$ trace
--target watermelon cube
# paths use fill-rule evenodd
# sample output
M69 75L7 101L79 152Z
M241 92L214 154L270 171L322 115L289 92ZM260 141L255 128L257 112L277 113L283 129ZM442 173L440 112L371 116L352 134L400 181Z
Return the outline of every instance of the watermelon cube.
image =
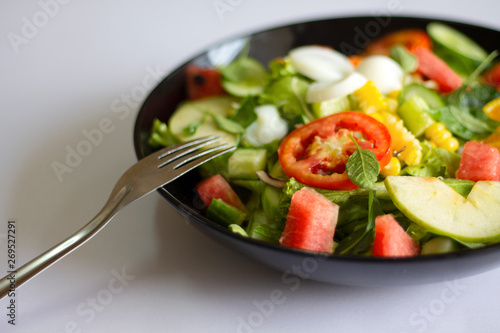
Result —
M459 168L457 172L457 179L465 179L475 181L500 181L500 154L497 148L479 142L469 141L464 146Z
M196 188L200 197L207 208L211 203L212 199L216 199L220 200L226 204L230 205L246 213L247 209L237 194L223 176L218 174L203 180L197 184Z
M281 245L308 251L322 252L331 254L333 251L333 238L338 218L339 206L329 200L324 196L313 189L305 187L293 194L288 214L287 215L285 227L279 241Z
M405 231L391 214L377 216L375 220L375 237L373 245L372 255L382 257L405 257L418 255L420 252L420 247Z

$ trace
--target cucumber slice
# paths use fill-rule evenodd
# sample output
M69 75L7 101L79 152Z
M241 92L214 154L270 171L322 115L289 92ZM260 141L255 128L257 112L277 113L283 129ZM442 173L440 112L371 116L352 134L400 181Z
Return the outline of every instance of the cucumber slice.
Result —
M417 137L423 134L427 128L435 122L432 118L427 112L429 107L425 100L419 96L416 95L411 97L407 100L399 107L397 111L398 115L402 118L405 126Z
M228 173L230 178L245 179L258 179L256 172L257 171L266 169L267 159L267 151L263 149L239 148L232 154L228 161Z
M280 214L280 197L282 192L280 189L270 186L266 186L262 194L262 207L267 216L271 217L273 219Z
M249 237L255 239L273 243L278 243L277 240L279 237L280 232L276 227L276 222L270 217L262 210L256 210L251 216L247 230L246 230Z
M351 105L350 100L348 96L338 98L321 102L312 103L312 107L313 113L316 118L320 118L331 115L339 112L346 111L351 109Z
M207 213L206 214L207 218L216 222L223 226L227 227L232 224L241 225L246 217L246 213L232 206L227 204L220 200L214 198L211 202L207 209Z
M226 143L230 145L235 145L237 140L237 135L229 133L218 128L212 117L205 115L206 112L223 116L227 116L232 109L232 104L238 100L228 96L217 96L215 97L210 97L182 104L172 115L169 120L169 127L172 134L177 140L183 142L210 135L218 136L222 139L217 143ZM194 125L195 130L191 135L186 133L185 129Z
M244 97L261 93L264 89L267 73L265 67L255 59L247 57L241 57L224 67L219 68L222 75L222 86L226 91L235 96Z
M482 62L488 55L486 51L474 41L459 31L447 25L438 22L434 22L427 25L427 31L430 37L437 43L456 55L461 56L476 62Z
M439 95L435 92L420 84L416 83L411 83L413 84L406 85L401 92L398 97L400 106L410 98L414 96L418 96L422 98L426 102L430 109L437 109L441 108L445 106L445 104Z

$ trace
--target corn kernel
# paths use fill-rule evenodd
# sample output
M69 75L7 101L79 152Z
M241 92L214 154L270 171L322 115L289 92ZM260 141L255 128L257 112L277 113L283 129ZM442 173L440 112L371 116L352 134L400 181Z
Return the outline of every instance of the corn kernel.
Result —
M390 161L380 172L381 175L385 177L392 176L396 176L400 174L401 170L401 164L398 158L394 157L392 157Z
M457 150L459 146L459 142L456 138L452 137L451 137L443 143L440 147L452 152L456 151Z
M433 124L426 129L425 134L426 137L431 140L439 133L445 130L446 130L446 126L442 123L441 122L437 122Z

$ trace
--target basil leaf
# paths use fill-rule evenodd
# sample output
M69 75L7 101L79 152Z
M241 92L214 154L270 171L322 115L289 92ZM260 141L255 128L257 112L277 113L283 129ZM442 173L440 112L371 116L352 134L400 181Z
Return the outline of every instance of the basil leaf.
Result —
M362 188L369 189L374 189L374 185L377 180L378 175L380 171L380 166L378 161L374 153L370 151L365 149L361 149L357 143L351 135L351 139L355 142L357 148L355 152L350 156L346 164L346 170L350 180L355 184Z

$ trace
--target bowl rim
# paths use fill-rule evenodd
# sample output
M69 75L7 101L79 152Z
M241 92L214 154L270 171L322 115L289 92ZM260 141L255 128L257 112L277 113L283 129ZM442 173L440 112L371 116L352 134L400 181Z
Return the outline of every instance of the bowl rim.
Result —
M304 257L322 257L327 261L336 261L387 265L429 262L439 262L445 260L460 260L465 257L482 256L500 250L500 243L495 243L472 249L468 248L452 252L436 254L421 255L410 257L382 257L351 255L336 255L302 250L271 243L239 235L209 219L182 202L164 188L160 188L156 191L174 208L185 218L201 223L205 226L228 237L233 238L250 246L254 246L295 256ZM374 19L381 16L367 15L350 15L304 20L299 20L270 26L220 39L209 44L186 60L175 66L150 90L137 112L133 128L133 143L135 154L138 160L144 157L141 149L140 128L140 121L145 111L145 107L153 96L155 91L165 84L183 68L205 54L209 50L238 39L250 38L258 34L269 32L280 29L305 24L342 20L359 20ZM500 30L472 23L434 17L410 16L390 15L394 19L427 22L437 22L470 28L478 29L500 34Z

